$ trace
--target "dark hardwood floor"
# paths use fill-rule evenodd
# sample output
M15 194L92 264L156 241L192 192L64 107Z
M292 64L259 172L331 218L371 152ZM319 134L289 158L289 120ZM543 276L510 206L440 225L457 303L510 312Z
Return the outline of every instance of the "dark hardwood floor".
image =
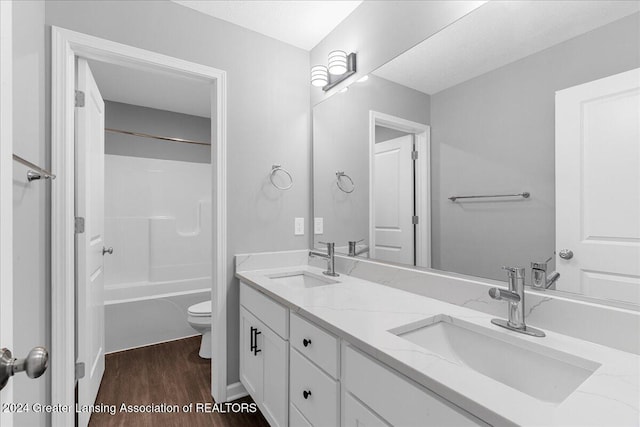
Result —
M210 378L211 374L210 361L202 359L198 356L200 337L194 337L112 354L106 356L106 368L96 401L96 405L116 405L116 415L94 412L90 420L90 427L115 426L131 426L140 427L165 426L169 427L200 426L234 427L239 426L255 427L269 426L257 407L255 413L196 413L195 408L198 403L213 403L210 391ZM182 406L193 403L195 409L190 413L137 413L119 412L122 404L131 405L161 404ZM248 396L233 403L254 403Z

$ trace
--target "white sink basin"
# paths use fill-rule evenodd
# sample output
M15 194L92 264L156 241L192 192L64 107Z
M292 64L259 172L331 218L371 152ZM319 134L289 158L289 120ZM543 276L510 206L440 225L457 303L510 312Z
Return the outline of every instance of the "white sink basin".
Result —
M542 401L557 403L562 402L600 366L599 364L522 339L503 332L486 328L446 315L440 315L394 329L390 332L448 360L455 362L494 380Z
M338 281L325 277L304 271L299 271L297 272L292 272L273 275L268 276L270 279L275 280L279 283L294 288L311 288L339 283Z

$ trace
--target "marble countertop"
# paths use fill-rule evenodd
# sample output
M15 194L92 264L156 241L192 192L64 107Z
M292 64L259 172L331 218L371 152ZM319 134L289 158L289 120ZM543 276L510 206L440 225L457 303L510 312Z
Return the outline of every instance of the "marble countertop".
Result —
M492 425L590 425L597 426L640 425L640 356L548 331L545 338L536 338L503 329L490 323L493 316L473 310L345 275L338 276L339 283L311 288L298 289L283 285L267 277L279 273L303 271L321 275L321 269L306 265L292 267L238 272L236 276L241 280L347 341L361 350ZM389 330L438 315L445 315L504 334L510 335L512 340L520 340L523 345L539 345L576 356L600 365L595 372L560 404L537 399L481 374L454 360L450 360L390 333Z

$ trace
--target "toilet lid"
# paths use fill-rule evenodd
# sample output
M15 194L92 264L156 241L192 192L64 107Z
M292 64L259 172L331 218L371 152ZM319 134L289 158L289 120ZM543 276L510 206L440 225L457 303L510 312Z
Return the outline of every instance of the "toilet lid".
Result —
M210 316L211 314L211 300L203 302L196 304L195 304L189 307L188 311L189 315L196 316Z

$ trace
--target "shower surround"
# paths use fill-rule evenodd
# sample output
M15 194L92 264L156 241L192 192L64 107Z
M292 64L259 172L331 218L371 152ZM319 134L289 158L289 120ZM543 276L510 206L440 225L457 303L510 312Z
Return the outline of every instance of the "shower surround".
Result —
M106 351L111 352L194 335L187 321L187 308L192 304L210 299L211 285L211 165L207 164L115 155L105 155L105 244L114 248L113 254L105 257L105 293Z

